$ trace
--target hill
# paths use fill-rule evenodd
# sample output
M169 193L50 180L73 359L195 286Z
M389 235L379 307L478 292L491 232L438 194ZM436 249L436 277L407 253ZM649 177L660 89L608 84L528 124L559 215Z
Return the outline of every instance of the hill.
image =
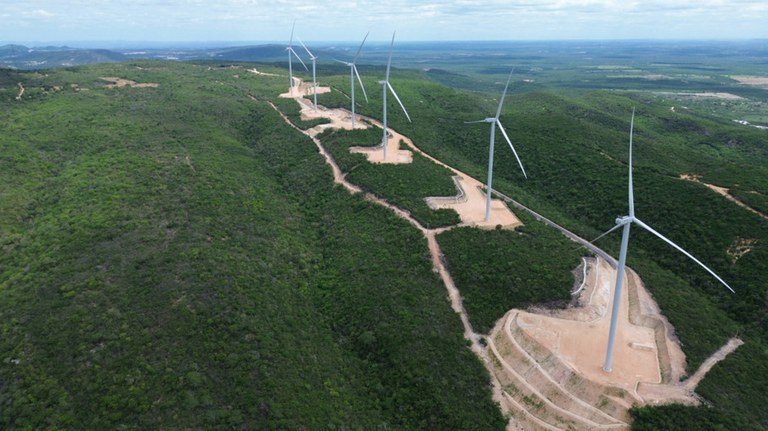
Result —
M143 62L54 71L47 75L5 71L0 98L3 104L2 181L9 186L0 205L3 222L0 299L3 335L0 345L0 401L3 427L105 428L306 428L499 429L505 422L491 401L487 373L461 337L461 326L429 264L424 237L391 213L331 185L330 175L308 139L286 125L268 102L297 118L276 96L285 90L285 77L246 73L252 66ZM495 187L587 238L597 237L626 209L626 147L629 112L637 107L635 182L638 215L709 264L733 285L738 294L727 294L697 269L650 236L634 235L629 265L636 269L677 331L692 371L732 335L740 335L746 343L704 378L698 390L711 407L644 408L635 412L636 427L768 426L764 410L768 335L766 328L766 219L712 191L704 183L725 187L745 205L760 213L767 191L765 131L746 127L699 109L682 109L675 97L644 90L571 92L518 82L501 116L531 176L524 181L506 147L497 148ZM438 236L474 327L483 333L510 308L541 304L560 308L568 297L570 272L585 251L527 217L518 233L457 229ZM409 124L392 104L390 124L437 158L480 179L485 175L487 128L462 124L488 115L498 101L493 96L456 90L431 80L435 73L395 70L392 78L415 123ZM359 130L322 135L350 178L370 192L403 206L423 223L455 224L455 216L428 213L419 199L450 184L449 175L433 168L367 165L346 150L350 145L374 145L381 136ZM322 105L348 107L348 74L329 67L321 79L336 91L320 96ZM382 68L360 68L372 100L379 99ZM160 86L152 88L108 88L102 79L108 75ZM378 118L380 105L359 101L358 111ZM601 246L616 253L618 239L601 240ZM280 74L284 71L258 64L259 71ZM16 102L19 81L26 87L25 97ZM680 177L695 174L698 183Z
M53 47L31 48L20 45L5 45L0 47L0 67L26 70L31 69L46 69L88 64L106 63L123 61L128 58L124 55L114 51L103 49L75 49L67 47Z
M0 427L4 429L54 428L59 429L234 429L503 429L504 421L491 399L487 372L465 345L461 327L430 264L423 237L389 212L332 185L330 174L311 141L286 125L268 103L283 87L285 79L258 76L241 70L176 63L144 62L15 75L28 89L22 101L15 101L15 84L2 87L2 139L2 256L0 260L0 358ZM117 76L140 83L157 83L159 87L109 87L97 84L102 76Z
M626 211L626 168L629 115L634 106L638 112L635 127L635 192L638 216L706 262L734 285L737 294L730 294L682 256L650 235L635 231L628 264L636 269L673 325L688 358L687 368L690 373L732 336L743 336L746 345L720 364L702 382L698 391L715 409L705 419L719 424L752 423L767 427L768 420L758 405L764 398L759 387L768 381L767 356L766 259L768 227L761 203L768 190L766 163L766 131L740 125L703 106L719 105L721 98L711 104L639 88L628 91L563 91L518 83L501 116L530 176L524 180L510 151L502 146L496 150L495 188L540 212L583 237L594 238L612 226L617 215ZM428 81L431 75L402 70L395 74L397 91L415 121L411 124L400 118L389 119L395 128L433 156L480 179L487 169L487 128L462 124L488 115L495 108L493 96L468 97L466 93ZM511 238L495 246L487 240L464 238L454 241L458 234L451 231L442 247L475 327L488 329L507 309L531 306L531 288L539 292L521 272L556 264L565 254L558 252L547 258L536 253L526 253L526 269L511 270L504 249L514 247ZM696 423L699 409L662 409L640 414L638 426L653 416L660 423ZM346 107L349 100L333 93L321 95L322 105ZM372 101L380 98L380 91L373 83L384 75L373 71L365 81ZM377 103L360 103L359 112L376 117L381 108ZM740 200L741 206L701 183L724 187ZM755 106L765 103L762 93L753 93L740 104ZM323 80L343 92L349 87L343 76ZM619 237L600 240L601 246L616 255ZM562 301L568 286L561 286L561 290L535 302ZM466 246L471 243L484 247L480 252ZM700 182L689 181L686 175L696 175ZM738 411L737 423L728 417ZM393 104L389 112L399 113Z

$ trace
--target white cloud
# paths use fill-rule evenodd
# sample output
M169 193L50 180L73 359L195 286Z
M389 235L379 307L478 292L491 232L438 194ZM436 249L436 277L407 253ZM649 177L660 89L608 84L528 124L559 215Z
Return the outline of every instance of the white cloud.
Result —
M30 17L31 16L42 18L50 18L55 16L55 14L43 9L37 9L30 12L29 13Z
M254 41L281 40L288 37L290 23L296 19L304 36L318 40L354 40L371 29L372 40L385 40L392 29L397 29L399 40L611 38L714 38L723 37L768 38L768 0L448 0L444 1L390 0L152 0L26 0L22 4L5 0L4 12L20 18L19 22L11 21L0 28L0 40L80 39L102 40L198 40L202 39L233 40L242 39ZM686 33L676 31L684 24Z

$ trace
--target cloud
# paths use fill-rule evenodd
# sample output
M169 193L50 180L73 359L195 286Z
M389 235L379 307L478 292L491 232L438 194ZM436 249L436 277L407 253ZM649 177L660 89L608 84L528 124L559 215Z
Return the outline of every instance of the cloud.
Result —
M29 16L37 17L42 18L51 18L55 16L55 14L43 9L37 9L28 13Z
M97 40L132 39L185 40L279 40L288 36L290 23L296 20L306 38L314 35L315 40L352 40L370 30L372 40L385 40L394 28L402 40L610 38L718 38L719 31L728 38L738 34L745 38L768 37L768 0L420 0L132 0L26 0L5 5L3 12L24 19L17 23L12 21L0 28L0 39L6 40L48 37ZM675 29L684 24L687 32L678 34Z

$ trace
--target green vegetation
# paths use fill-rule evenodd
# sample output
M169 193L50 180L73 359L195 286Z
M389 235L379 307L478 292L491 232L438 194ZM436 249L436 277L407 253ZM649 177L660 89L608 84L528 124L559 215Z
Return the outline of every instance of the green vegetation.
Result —
M3 191L0 240L0 429L503 429L504 421L490 397L487 372L465 345L462 329L431 266L422 236L389 212L333 186L328 171L311 141L290 127L262 100L273 97L280 85L273 80L220 68L177 63L141 62L141 69L130 64L97 66L29 75L30 98L17 103L10 88L3 86L0 147ZM140 82L160 82L159 88L106 88L97 84L99 76L120 76Z
M690 407L679 405L666 405L668 406L634 408L631 412L633 419L632 429L636 431L655 431L659 430L672 431L691 431L734 430L757 431L765 428L740 416L734 415L729 412L704 406L696 407Z
M637 215L701 259L732 284L737 293L732 295L693 263L656 238L638 229L633 229L629 265L637 270L674 326L687 355L689 373L732 336L740 335L749 346L768 345L768 294L765 289L768 275L768 226L763 218L739 207L701 185L679 179L682 174L700 175L703 182L730 188L734 195L757 210L764 209L768 186L766 132L734 123L725 113L728 103L713 112L702 104L672 111L667 96L644 90L657 89L646 81L641 85L627 87L635 91L555 91L539 85L517 84L508 99L501 118L524 161L530 178L524 180L511 153L502 144L496 147L495 187L586 238L593 238L612 226L617 215L626 213L627 146L630 112L636 107L634 168ZM487 161L487 128L462 123L490 115L499 95L472 95L428 81L435 73L418 76L415 72L395 71L392 78L415 123L395 127L431 155L477 178L484 178ZM483 331L517 299L502 299L504 281L487 282L477 274L502 274L513 277L506 261L485 256L486 242L479 241L465 252L452 256L451 233L440 235L448 263L466 302L471 321ZM760 356L730 357L716 368L734 372L714 372L701 383L701 391L707 400L717 400L712 410L719 416L725 406L755 406L766 399L761 390L768 378L764 369L753 365L751 378L739 370L756 363ZM688 91L729 91L750 98L740 102L759 109L767 104L764 91L725 84L719 87L679 82L673 85ZM757 408L741 408L737 422L766 423ZM569 277L567 283L535 300L545 302L560 300L571 284ZM618 249L618 234L601 240L600 245L615 255ZM521 272L545 265L543 256L529 260ZM361 104L359 112L376 117L379 107ZM744 255L734 255L740 243L752 244ZM563 86L576 79L573 70ZM490 84L485 91L497 90Z
M755 428L768 429L768 411L764 408L765 394L765 387L763 383L768 380L768 345L765 341L765 334L760 335L751 333L744 336L745 344L729 356L727 360L717 364L702 382L697 390L705 399L709 401L723 414L739 420L747 419Z
M329 120L320 118L311 120L305 120L301 119L300 106L295 100L288 98L276 98L271 99L272 103L296 126L303 130L309 129L318 125L329 123Z
M240 64L138 62L31 73L0 71L0 185L0 323L0 429L195 428L348 429L501 429L505 423L492 403L485 369L465 346L460 326L431 267L422 235L389 212L331 185L330 174L308 139L287 125L266 102L271 101L302 129L317 123L300 121L295 102L276 98L286 87L285 78L251 74ZM626 211L627 146L630 111L636 107L634 168L637 215L705 262L732 284L737 293L731 295L694 264L651 235L634 228L629 260L674 326L687 355L689 373L730 337L738 334L746 343L711 371L698 390L711 407L667 407L634 409L635 429L768 429L765 411L768 353L768 222L681 175L699 175L702 182L730 188L734 196L763 213L768 206L767 132L732 122L736 118L761 123L766 117L766 90L736 84L729 75L759 73L755 64L724 58L685 58L671 46L662 53L638 53L634 64L608 45L593 57L563 49L556 58L535 54L535 42L509 60L519 65L501 118L530 175L524 180L508 147L496 145L495 187L586 238L594 238ZM454 229L438 236L474 326L484 332L509 308L540 304L559 306L567 300L582 249L522 213L525 226L518 232ZM436 62L440 70L393 70L392 81L415 122L408 123L393 103L390 125L432 156L477 178L486 177L488 127L463 124L493 114L507 70L494 55L469 58L461 65ZM448 171L416 155L412 165L373 165L347 150L352 145L378 145L380 129L328 132L321 137L349 180L407 210L425 226L447 226L459 221L453 211L429 211L422 198L456 193ZM347 67L322 66L320 82L336 90L319 98L324 106L349 108ZM379 118L382 67L360 67L371 102L358 97L357 112ZM735 102L679 98L678 91L724 91L746 97ZM158 88L105 88L104 75L160 84ZM602 239L599 245L616 254L617 235ZM16 101L19 81L25 84L24 100Z
M498 319L512 308L525 308L530 305L543 305L551 307L562 307L570 302L574 279L570 272L579 264L584 251L576 244L568 240L557 232L524 213L517 213L525 225L515 231L497 230L481 230L470 228L458 228L442 233L439 238L451 272L464 297L464 303L474 328L483 333L488 333Z
M426 205L425 198L432 196L454 196L457 192L455 184L451 179L451 172L416 153L413 154L413 162L409 164L373 164L366 161L365 155L349 153L349 148L355 146L370 146L379 145L381 141L381 129L370 127L365 130L328 130L318 137L337 162L342 172L347 173L348 180L410 212L412 216L426 227L438 227L458 224L460 220L456 212L448 209L432 210ZM400 147L405 149L404 143Z

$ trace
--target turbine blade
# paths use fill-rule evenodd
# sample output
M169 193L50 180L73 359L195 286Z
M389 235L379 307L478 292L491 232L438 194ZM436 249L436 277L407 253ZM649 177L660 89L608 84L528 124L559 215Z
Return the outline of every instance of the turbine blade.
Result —
M464 124L484 123L488 122L485 119L484 118L483 120L471 121L465 121Z
M629 153L629 184L628 189L629 211L629 217L635 217L634 204L633 180L632 171L632 160L633 138L633 131L634 117L635 111L633 107L630 128Z
M395 32L393 32L393 34L389 52L388 62L387 65L385 81L388 83L390 74L391 62L393 49L393 45L395 36Z
M352 63L354 63L358 57L362 49L363 45L367 38L369 34L369 31L364 38L354 57L353 58Z
M405 114L409 122L412 122L410 117L405 108L394 89L388 81L386 81L386 84L401 107Z
M497 118L496 123L510 147L523 173L525 178L527 179L527 175L522 163L518 155L507 134L505 130L499 120Z
M595 243L595 242L611 233L624 225L624 224L621 223L616 225L604 233L600 235L591 241L589 242L591 243Z
M649 232L653 234L685 255L702 267L719 281L733 293L735 292L728 284L713 271L692 255L676 244L640 220L634 217L634 222Z
M308 69L306 65L303 61L293 49L289 47L290 48L288 48L291 54L292 52L294 56L298 59L305 69L306 70L308 71Z
M347 66L351 66L352 65L351 63L336 59L332 59L335 61L343 64Z
M302 46L306 51L310 57L311 59L315 59L317 57L314 57L312 53L311 53L307 47L300 38L297 38Z
M512 76L513 71L511 71L505 86L504 91L499 104L495 118L498 120L500 116L502 109L502 107L508 87L510 81Z
M294 19L292 27L290 40L289 43L289 47L293 46L292 45L292 42L294 34L295 26L295 21Z
M353 62L352 67L353 70L355 75L356 75L361 87L367 103L368 101L367 94L366 94L364 86L356 67Z

